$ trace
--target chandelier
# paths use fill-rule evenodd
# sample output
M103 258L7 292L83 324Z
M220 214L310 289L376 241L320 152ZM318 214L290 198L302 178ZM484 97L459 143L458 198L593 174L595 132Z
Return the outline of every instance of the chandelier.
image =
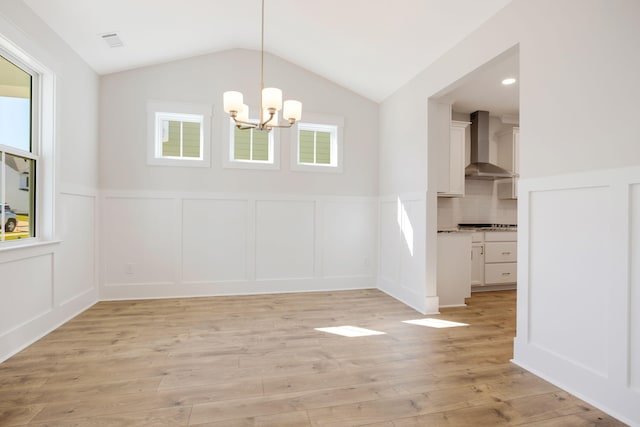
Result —
M281 89L271 87L264 88L264 0L262 0L261 59L261 79L260 86L261 94L261 106L259 122L249 121L249 107L243 103L243 93L236 91L226 91L223 96L224 104L224 111L229 114L234 121L238 129L257 129L269 132L273 128L290 128L297 121L301 119L302 103L295 100L286 100L283 105ZM280 124L278 118L278 111L282 109L282 117L289 123L284 124Z

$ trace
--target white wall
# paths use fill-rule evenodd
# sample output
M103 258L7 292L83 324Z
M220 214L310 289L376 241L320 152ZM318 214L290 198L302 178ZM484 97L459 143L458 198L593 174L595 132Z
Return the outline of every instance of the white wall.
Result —
M258 105L259 51L232 50L101 77L100 122L101 135L100 180L103 189L102 220L101 297L108 299L282 292L375 287L377 204L377 104L274 56L266 55L265 83L282 88L286 98L299 99L303 104L303 114L329 114L344 118L343 141L343 173L296 172L290 169L290 152L294 134L292 130L276 130L280 146L280 170L252 170L223 168L223 148L229 117L222 109L223 91L242 90L248 105ZM152 100L212 105L213 111L211 168L196 168L147 166L146 161L146 104Z
M637 259L638 236L635 218L628 209L637 205L638 168L640 148L635 127L629 125L639 114L640 85L633 83L640 70L640 26L640 3L634 0L536 1L516 0L382 104L381 111L403 107L403 111L425 112L428 98L444 92L460 78L519 43L520 67L520 161L521 183L519 217L518 329L515 350L515 361L629 423L640 424L637 354L640 347L637 320L637 270L631 260ZM410 123L393 115L381 114L381 153L397 150L391 162L380 161L381 194L426 190L428 207L433 196L432 162L415 165L414 158L422 158L428 145L431 158L430 134L424 132L431 117L414 117ZM427 250L436 243L428 232L436 227L436 218L427 209ZM435 265L428 260L424 264L427 279ZM403 161L417 168L408 173Z
M517 224L517 200L504 200L497 197L496 181L476 180L466 180L465 187L465 196L461 198L438 198L438 217L437 224L439 229L453 228L462 223L516 224Z
M108 190L137 190L229 192L243 192L377 196L377 129L378 105L301 68L272 55L265 54L265 84L281 88L285 99L297 99L303 103L303 121L306 114L327 114L344 117L344 171L340 174L295 172L290 170L290 147L294 134L292 130L279 130L281 170L272 172L238 169L226 169L222 167L222 150L224 127L228 126L228 116L222 109L223 91L236 90L243 92L246 105L259 105L260 52L238 49L102 76L100 96L100 186ZM146 165L146 107L149 100L193 103L211 105L214 110L212 137L212 167L199 169L185 168L151 167Z
M0 36L55 74L55 158L46 167L54 167L54 174L50 175L42 168L44 175L53 176L51 202L42 203L55 206L55 212L40 212L45 225L52 218L53 225L46 225L60 242L42 246L19 248L0 248L0 361L7 358L97 301L97 236L95 223L97 219L97 144L98 77L74 52L20 1L0 0Z

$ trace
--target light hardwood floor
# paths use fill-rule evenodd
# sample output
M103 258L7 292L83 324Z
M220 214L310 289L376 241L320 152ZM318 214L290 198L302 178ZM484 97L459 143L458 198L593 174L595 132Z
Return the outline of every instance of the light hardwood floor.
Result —
M339 292L110 302L101 302L0 365L0 425L60 426L151 425L252 426L374 426L378 427L527 425L532 426L615 426L623 424L576 398L510 363L515 326L515 291L474 294L467 308L445 309L438 316L423 316L377 290ZM385 332L381 335L347 338L313 329L347 325ZM469 326L438 329L401 322L426 317L462 322Z

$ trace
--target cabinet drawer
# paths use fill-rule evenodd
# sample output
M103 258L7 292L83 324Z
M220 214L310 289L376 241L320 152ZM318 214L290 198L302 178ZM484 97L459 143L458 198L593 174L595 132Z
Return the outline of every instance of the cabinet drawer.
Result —
M472 233L472 242L476 243L477 242L483 242L484 238L484 232L477 232L477 231Z
M490 231L484 233L485 235L484 237L485 241L517 241L517 231L496 231L492 232Z
M517 263L499 263L497 264L485 264L485 284L495 284L516 283L517 279Z
M504 262L517 262L517 242L486 242L485 245L485 263Z

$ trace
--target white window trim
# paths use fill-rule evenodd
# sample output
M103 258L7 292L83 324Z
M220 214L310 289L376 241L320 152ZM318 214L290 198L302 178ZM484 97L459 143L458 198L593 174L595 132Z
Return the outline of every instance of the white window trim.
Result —
M21 248L43 242L53 241L55 237L55 132L56 75L32 55L28 53L0 34L0 50L13 62L34 74L32 89L32 103L36 104L37 108L32 108L32 141L31 152L26 153L10 148L5 152L21 155L36 160L35 205L35 237L1 242L1 249Z
M147 164L151 166L205 167L210 167L211 163L211 126L212 106L204 104L195 104L164 101L147 101ZM198 121L201 123L201 158L166 157L162 157L161 152L161 148L157 141L157 136L161 129L159 129L159 118L169 118L175 120L195 122Z
M343 173L343 136L344 118L340 116L312 113L304 113L301 121L291 128L291 171L302 172L327 173ZM313 130L328 131L333 132L335 128L335 141L332 134L332 148L331 164L312 164L299 162L299 135L300 125L305 129Z
M269 134L269 155L272 161L250 160L238 160L233 158L233 142L232 137L235 124L232 119L225 118L223 129L224 127L223 141L226 141L222 144L223 164L223 168L247 169L280 170L280 148L279 133L282 130L274 129ZM250 107L250 110L256 111L258 110Z

